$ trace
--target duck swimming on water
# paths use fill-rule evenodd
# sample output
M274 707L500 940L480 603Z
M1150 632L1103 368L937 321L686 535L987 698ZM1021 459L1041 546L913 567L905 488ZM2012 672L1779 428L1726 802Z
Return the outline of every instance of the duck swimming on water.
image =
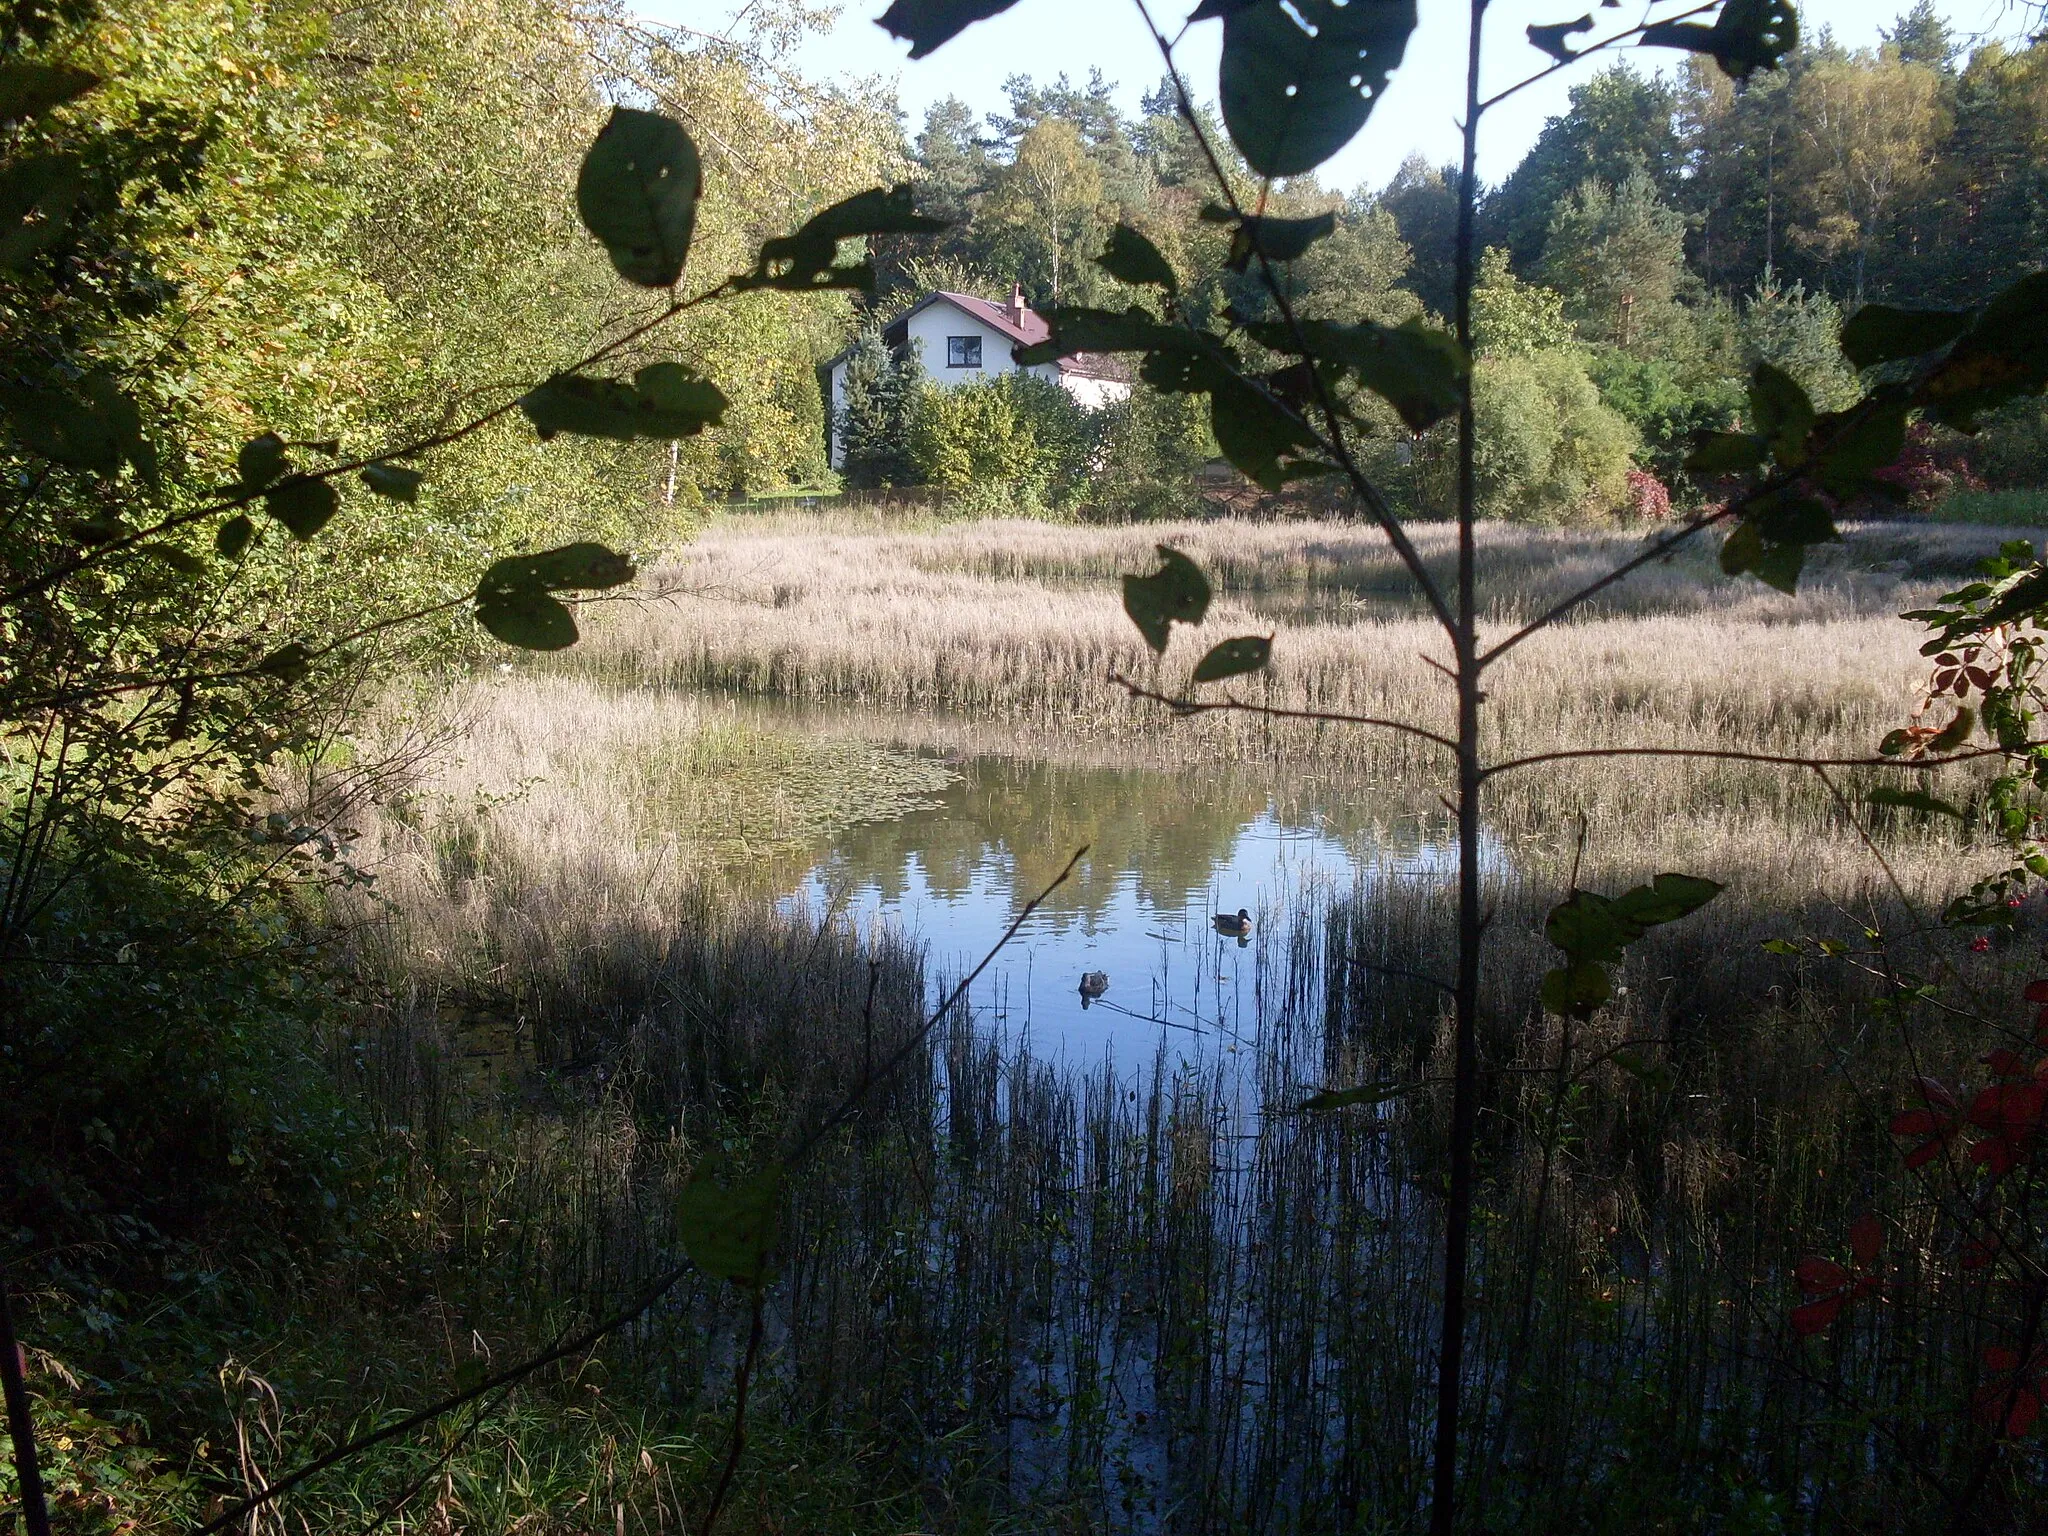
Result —
M1080 981L1079 990L1081 1005L1084 1010L1095 1000L1101 998L1108 989L1109 979L1106 973L1101 971L1092 971L1084 974Z
M1242 946L1248 942L1253 927L1248 909L1241 909L1233 916L1226 913L1216 915L1213 919L1214 928L1220 935L1236 938Z

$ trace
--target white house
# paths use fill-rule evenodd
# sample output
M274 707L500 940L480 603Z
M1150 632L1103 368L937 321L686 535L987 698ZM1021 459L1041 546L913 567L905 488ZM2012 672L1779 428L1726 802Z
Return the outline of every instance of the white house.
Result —
M1007 306L958 292L932 291L883 329L883 341L893 351L908 350L920 360L926 378L945 386L987 379L1004 373L1025 372L1057 382L1084 408L1094 410L1129 397L1129 375L1120 358L1082 353L1025 369L1013 359L1014 349L1046 340L1050 333L1046 321L1024 303L1020 286L1015 286ZM844 463L836 425L843 409L846 373L853 349L849 347L828 363L832 428L831 463L836 469Z

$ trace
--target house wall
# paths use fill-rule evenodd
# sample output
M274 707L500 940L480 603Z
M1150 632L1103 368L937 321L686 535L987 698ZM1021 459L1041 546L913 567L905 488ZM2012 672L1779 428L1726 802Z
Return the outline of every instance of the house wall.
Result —
M976 381L1019 371L1011 355L1016 344L1012 339L944 300L929 305L908 319L907 330L910 345L918 348L926 377L943 386ZM951 368L946 365L948 337L978 336L982 343L982 366L978 368ZM1045 364L1027 370L1040 377L1057 378L1057 365Z
M1024 372L1061 384L1084 408L1094 410L1129 396L1129 384L1062 375L1056 363L1020 369L1011 356L1016 343L1008 336L942 299L909 316L906 324L907 344L917 349L926 379L943 386L982 381L1007 373ZM831 466L842 469L844 457L836 426L844 405L844 384L848 366L843 360L830 369ZM951 368L946 365L948 337L977 336L982 340L980 368Z

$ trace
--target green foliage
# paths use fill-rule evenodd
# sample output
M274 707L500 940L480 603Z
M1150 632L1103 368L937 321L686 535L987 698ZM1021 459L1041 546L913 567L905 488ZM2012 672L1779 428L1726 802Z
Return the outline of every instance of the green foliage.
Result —
M1544 936L1566 956L1566 964L1547 973L1542 984L1542 1003L1553 1012L1586 1019L1614 995L1608 968L1624 960L1626 949L1651 929L1683 919L1713 899L1723 889L1716 881L1665 872L1648 885L1635 887L1613 898L1578 890L1548 914Z
M1506 250L1489 248L1481 255L1472 296L1474 345L1480 357L1514 358L1574 347L1578 334L1565 313L1566 296L1552 290L1524 282L1513 273Z
M955 386L923 385L917 396L910 424L909 456L922 482L954 491L992 482L1005 482L1033 496L1051 500L1068 487L1078 488L1084 482L1095 426L1061 386L1031 374L1007 373L979 382Z
M677 1227L680 1240L693 1263L708 1274L747 1290L757 1290L772 1276L770 1265L783 1191L783 1168L776 1163L738 1177L727 1177L720 1158L708 1156L699 1163L679 1197Z
M1480 508L1484 516L1554 524L1599 517L1619 509L1626 497L1626 477L1638 444L1635 433L1621 415L1604 403L1578 351L1545 351L1497 358L1482 356L1475 370L1474 390L1478 427L1476 465ZM1455 466L1447 429L1424 440L1416 452L1417 492L1438 515L1446 515L1455 500Z
M844 481L850 488L870 488L915 483L918 473L912 454L913 422L922 389L920 364L914 356L894 357L884 343L879 327L864 328L851 349L842 383L842 397L832 427Z

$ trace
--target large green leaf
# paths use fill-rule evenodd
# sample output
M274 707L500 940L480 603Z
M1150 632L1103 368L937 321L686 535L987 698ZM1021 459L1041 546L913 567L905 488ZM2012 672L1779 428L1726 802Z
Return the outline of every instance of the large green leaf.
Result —
M925 57L972 23L995 16L1008 9L1016 0L894 0L878 23L895 36L911 42L910 58L914 60Z
M2048 384L2048 272L2038 272L2025 277L2001 293L1982 311L1972 329L1956 342L1946 358L1924 381L1914 400L1942 423L1964 431L1975 431L1978 416L2020 395L2039 395Z
M223 558L231 560L240 558L255 540L257 532L256 525L247 515L238 513L225 521L217 531L215 541L216 552Z
M19 61L0 62L0 121L21 121L32 118L88 92L100 83L100 77L73 66Z
M1207 652L1194 668L1191 680L1195 683L1215 682L1261 670L1270 663L1272 636L1245 636L1224 640Z
M489 567L479 582L478 595L482 598L519 591L555 591L577 589L607 589L632 580L636 569L629 558L595 542L578 542L536 554L505 557Z
M312 539L339 510L339 496L332 484L325 480L294 476L279 483L264 493L265 507L269 514L285 525L294 537L302 541Z
M84 187L84 167L76 156L53 154L23 157L0 169L0 270L17 270L64 235L68 218Z
M1578 890L1551 911L1545 923L1545 937L1566 956L1566 965L1547 974L1542 985L1542 1002L1553 1012L1586 1018L1612 996L1612 982L1605 968L1622 960L1628 947L1652 928L1681 920L1713 899L1723 888L1713 880L1664 872L1647 885L1635 887L1614 898Z
M1840 538L1828 509L1816 499L1782 490L1759 501L1724 542L1719 562L1728 575L1753 574L1771 586L1789 594L1795 591L1808 547Z
M678 1235L691 1261L708 1274L745 1289L758 1289L769 1277L781 1197L783 1166L773 1162L751 1174L727 1178L719 1158L708 1156L699 1163L678 1199Z
M1859 309L1841 329L1840 348L1853 366L1860 370L1895 361L1919 357L1951 343L1969 329L1973 317L1969 311L1915 311L1872 303Z
M820 211L792 234L766 240L761 247L755 272L741 280L741 286L803 292L845 288L873 291L873 265L865 261L845 266L834 265L838 246L842 240L894 233L932 233L948 228L947 221L915 213L912 187L906 183L891 189L871 188Z
M1229 135L1255 173L1271 177L1301 175L1328 160L1363 128L1394 69L1400 65L1416 21L1416 0L1261 0L1226 14L1218 96Z
M476 618L492 635L509 644L532 650L559 650L575 644L579 634L570 610L550 594L565 590L610 588L631 580L636 571L630 559L596 542L578 542L539 553L501 558L486 570L476 589Z
M798 231L763 242L756 268L738 284L751 289L784 289L798 293L816 293L825 289L858 289L874 292L874 263L861 261L845 267L834 264L842 240L859 240L865 236L909 236L913 233L933 233L947 226L945 219L932 219L915 209L908 181L892 189L873 186L814 215Z
M557 374L521 398L520 406L544 441L561 432L625 441L644 438L662 440L694 435L709 425L721 425L728 401L715 385L676 363L655 363L639 370L632 381Z
M1367 321L1354 324L1314 320L1299 321L1293 329L1281 322L1260 322L1245 326L1247 333L1274 350L1313 358L1351 371L1362 386L1388 400L1411 430L1419 432L1457 411L1462 381L1470 370L1470 361L1454 335L1417 317L1392 328Z
M419 471L392 464L371 464L361 471L361 478L369 489L379 496L408 503L416 502L423 477Z
M1178 291L1178 280L1170 264L1149 238L1127 225L1119 223L1111 232L1106 248L1095 260L1118 281L1134 286L1155 285L1172 295Z
M1820 444L1813 473L1831 494L1845 499L1876 484L1873 473L1896 462L1905 446L1909 402L1903 386L1889 386L1874 393L1846 417L1824 417L1816 436Z
M1118 311L1080 307L1056 307L1045 314L1050 333L1046 341L1013 350L1018 364L1032 367L1081 352L1215 352L1221 346L1211 338L1181 326L1168 324L1137 306Z
M1223 369L1209 368L1206 388L1210 396L1212 432L1225 457L1242 473L1268 491L1277 492L1306 468L1312 473L1330 473L1331 466L1298 458L1298 451L1311 447L1315 439L1304 423L1270 395Z
M1281 262L1297 260L1317 241L1335 233L1337 215L1332 211L1299 218L1236 214L1223 205L1211 203L1202 208L1201 217L1208 222L1234 224L1231 247L1225 262L1234 271L1245 272L1255 254Z
M549 651L564 649L575 644L579 635L573 617L566 606L542 590L518 590L478 599L474 617L495 639L523 649Z
M1798 15L1789 0L1727 0L1712 26L1682 21L1657 22L1643 29L1640 46L1675 48L1712 56L1725 74L1741 82L1759 69L1772 70L1799 45Z
M1211 600L1211 588L1205 575L1191 559L1168 545L1156 546L1162 562L1160 569L1146 576L1125 575L1122 579L1123 599L1126 612L1156 654L1165 652L1172 623L1201 624Z
M275 432L266 432L244 444L237 454L237 468L242 487L252 490L262 488L283 475L289 467L285 441Z
M1767 362L1756 366L1748 392L1757 432L1770 441L1773 454L1781 465L1794 468L1805 461L1806 439L1818 416L1803 386L1783 370Z
M619 276L642 287L668 288L680 278L689 250L703 180L698 152L681 125L660 114L617 106L583 161L576 187L578 212L587 229L603 244Z

